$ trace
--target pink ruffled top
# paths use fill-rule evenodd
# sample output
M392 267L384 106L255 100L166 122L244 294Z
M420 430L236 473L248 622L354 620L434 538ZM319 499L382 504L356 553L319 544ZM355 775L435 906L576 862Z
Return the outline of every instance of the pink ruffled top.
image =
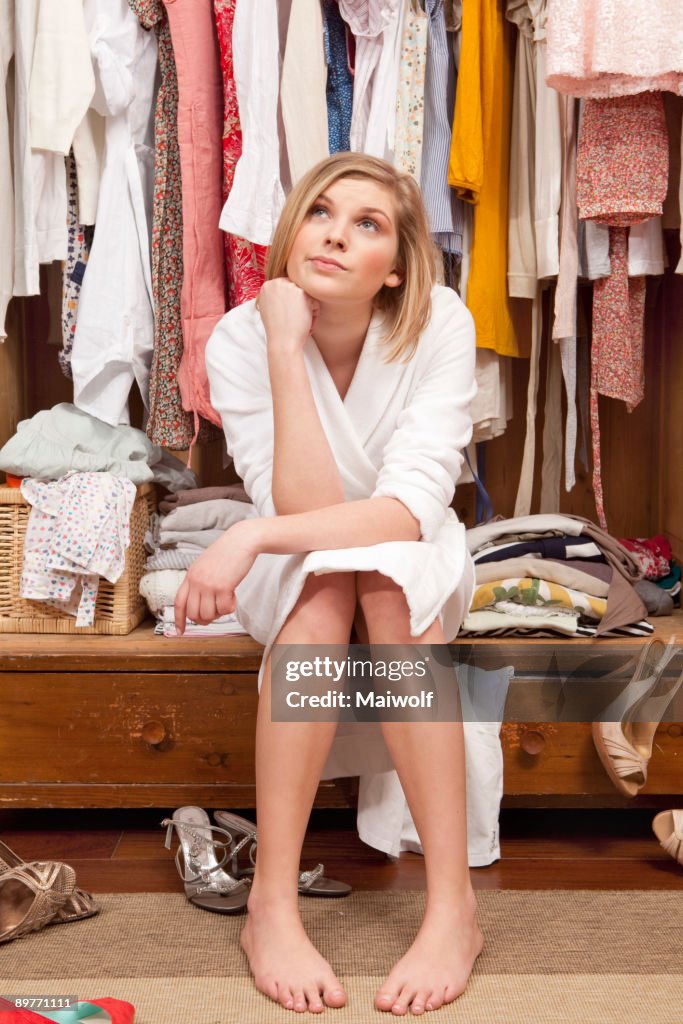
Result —
M560 92L582 97L601 98L629 95L650 91L670 91L683 95L683 20L680 0L547 0L547 46L546 83Z

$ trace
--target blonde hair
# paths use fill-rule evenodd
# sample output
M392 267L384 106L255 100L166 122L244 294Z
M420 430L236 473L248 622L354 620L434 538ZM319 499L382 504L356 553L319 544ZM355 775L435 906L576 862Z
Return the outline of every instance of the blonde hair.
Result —
M399 172L387 162L365 154L342 152L323 160L308 171L293 188L286 201L274 234L266 270L266 280L286 276L288 259L296 236L309 210L322 193L333 183L343 178L366 179L376 182L389 190L396 201L398 248L395 270L402 276L402 283L395 287L382 286L374 301L375 307L385 312L385 331L382 341L388 346L387 362L402 359L407 362L414 353L419 338L429 321L431 313L431 290L436 278L435 247L432 241L419 187L411 176Z

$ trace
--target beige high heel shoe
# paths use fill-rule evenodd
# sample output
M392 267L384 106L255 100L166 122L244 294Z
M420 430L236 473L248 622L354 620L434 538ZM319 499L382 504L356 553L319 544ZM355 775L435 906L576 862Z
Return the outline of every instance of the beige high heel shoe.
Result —
M93 916L100 912L100 907L89 893L81 888L76 886L64 905L57 908L52 924L61 923L68 923ZM3 842L0 840L0 876L10 869L24 865L26 862Z
M30 862L11 868L0 876L0 943L7 942L42 928L53 920L57 911L65 905L75 888L76 874L70 866L56 862Z
M665 668L677 651L672 644L666 645L661 641L653 640L641 651L632 680L619 697L602 713L605 720L592 723L592 733L597 753L609 777L619 791L630 798L636 796L646 783L649 761L651 757L656 730L668 706L683 681L683 671L672 685L667 686L663 693L658 694L661 678ZM644 709L656 720L650 721L636 720Z
M663 810L654 817L652 824L653 831L665 851L683 867L683 809Z

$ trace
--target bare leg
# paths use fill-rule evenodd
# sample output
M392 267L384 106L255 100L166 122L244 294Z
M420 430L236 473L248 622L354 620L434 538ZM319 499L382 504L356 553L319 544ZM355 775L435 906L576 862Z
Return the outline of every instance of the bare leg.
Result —
M384 722L382 733L399 775L424 850L427 888L425 917L413 944L393 969L375 998L376 1008L402 1015L409 1011L418 1014L450 1002L463 992L477 956L483 948L483 937L476 922L476 902L468 871L464 742L462 723ZM408 607L400 587L378 573L358 573L357 580L359 598L370 643L445 643L438 619L419 637L410 636Z
M340 1007L346 1002L345 992L330 966L308 939L299 915L297 885L302 844L320 776L336 730L336 723L280 723L271 721L271 679L269 662L262 682L256 729L256 770L258 849L255 872L248 904L248 920L240 938L258 988L290 1010L320 1012L325 1006ZM309 577L300 598L277 638L280 643L348 643L356 603L355 575L351 573Z

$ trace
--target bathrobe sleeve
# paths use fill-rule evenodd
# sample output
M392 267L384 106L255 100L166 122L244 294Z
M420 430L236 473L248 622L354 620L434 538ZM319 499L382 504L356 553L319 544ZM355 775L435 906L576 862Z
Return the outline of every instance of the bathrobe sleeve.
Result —
M396 428L384 450L383 461L372 497L393 497L399 499L419 521L422 539L432 541L445 521L464 459L463 450L472 438L471 402L477 390L474 374L476 350L474 322L471 315L454 291L441 288L435 291L430 324L419 342L415 357L421 363L412 394L398 418Z
M272 468L274 449L274 436L272 400L264 334L259 327L260 319L252 301L230 311L216 326L207 344L205 356L212 405L221 418L228 451L247 492L260 516L275 516L276 512L272 497Z

